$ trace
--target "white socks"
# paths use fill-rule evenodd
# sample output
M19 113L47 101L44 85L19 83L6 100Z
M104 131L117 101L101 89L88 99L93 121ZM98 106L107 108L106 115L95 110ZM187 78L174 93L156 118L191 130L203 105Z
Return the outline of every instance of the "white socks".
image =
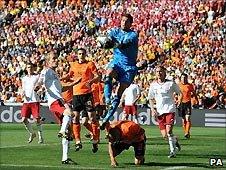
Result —
M176 145L175 147L176 140L175 136L172 134L168 134L168 140L170 148L170 152L174 153L176 150L175 151Z
M28 121L27 123L24 123L26 130L31 134L33 134L34 133L31 125Z
M68 154L69 142L66 138L62 138L62 151L63 149L62 161L64 161L68 159Z
M38 133L39 139L43 139L42 132L42 124L37 124Z
M67 130L71 120L71 116L67 115L64 115L63 118L61 127L60 132L64 132L64 134Z

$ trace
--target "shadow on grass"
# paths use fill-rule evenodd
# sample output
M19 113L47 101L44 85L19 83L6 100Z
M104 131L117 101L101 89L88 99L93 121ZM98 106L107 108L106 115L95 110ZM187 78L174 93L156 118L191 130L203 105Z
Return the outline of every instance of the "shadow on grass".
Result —
M189 168L195 167L206 168L210 168L208 165L199 163L167 163L151 162L146 162L148 163L144 163L144 165L138 167L145 167L149 166L152 167L150 166L156 167L154 166L165 167L172 167L170 166L175 167L175 166L177 167L181 167L179 166L184 167L191 167ZM136 166L132 163L125 163L125 165L131 165L129 166L133 165Z

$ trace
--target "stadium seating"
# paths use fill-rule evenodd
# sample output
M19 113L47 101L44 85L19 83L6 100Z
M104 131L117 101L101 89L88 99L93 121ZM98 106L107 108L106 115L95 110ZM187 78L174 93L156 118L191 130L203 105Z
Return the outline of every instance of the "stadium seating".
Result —
M97 65L100 69L104 69L111 57L111 50L98 49L96 37L112 27L120 24L119 17L122 12L128 12L132 14L134 18L133 28L139 32L139 53L138 60L149 60L148 68L140 71L136 79L146 97L149 83L154 79L154 66L160 63L167 66L168 74L168 78L174 79L178 81L179 77L182 72L189 74L189 81L194 84L197 93L200 101L193 101L194 107L215 108L225 107L225 94L226 90L225 67L225 43L224 39L225 29L225 4L224 0L201 1L197 0L190 1L186 0L119 0L113 0L109 1L101 0L94 1L68 0L63 1L57 0L28 0L8 1L0 0L0 80L0 96L3 102L22 102L20 95L21 89L21 83L20 79L23 74L27 62L35 63L49 51L54 51L58 54L60 62L57 72L61 74L68 65L69 61L75 59L75 51L80 47L86 47L88 51L89 59L95 61Z

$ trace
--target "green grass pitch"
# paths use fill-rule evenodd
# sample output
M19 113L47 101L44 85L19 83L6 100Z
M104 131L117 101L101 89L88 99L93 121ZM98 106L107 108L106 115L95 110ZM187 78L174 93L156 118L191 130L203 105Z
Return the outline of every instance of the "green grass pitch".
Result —
M1 131L0 140L0 158L1 170L6 169L24 170L43 169L89 169L111 169L110 164L107 147L107 142L104 138L104 132L101 133L101 141L99 146L99 150L96 154L92 153L91 148L92 146L90 141L83 136L87 132L83 127L81 133L83 144L83 149L78 152L74 152L74 142L71 143L69 157L75 161L78 165L61 165L61 140L56 136L59 129L58 125L52 124L44 124L43 127L45 142L44 144L37 144L37 138L30 144L27 143L28 135L22 124L7 124L1 123L0 127ZM147 140L145 160L145 165L141 166L134 166L134 155L132 147L127 151L125 151L117 157L119 167L113 169L163 169L167 170L176 169L225 169L226 162L226 128L221 128L192 127L191 134L191 138L188 140L184 139L182 129L181 127L174 127L174 132L179 138L182 149L177 155L177 157L171 159L167 158L168 152L168 143L161 138L159 130L156 126L143 126L146 132ZM209 158L221 158L223 163L223 167L209 167ZM36 131L36 127L33 124L33 127Z

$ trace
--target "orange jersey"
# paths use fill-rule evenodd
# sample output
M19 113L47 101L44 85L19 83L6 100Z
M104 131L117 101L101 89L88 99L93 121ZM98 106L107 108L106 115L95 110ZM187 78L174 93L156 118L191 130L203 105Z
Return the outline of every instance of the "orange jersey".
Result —
M190 102L191 100L191 93L194 92L194 89L192 84L188 83L189 84L184 84L180 83L179 86L182 93L183 94L182 103Z
M70 103L72 101L73 97L73 87L68 88L66 91L62 92L62 94L61 94L65 102L66 103ZM66 83L64 84L68 83L67 82L63 82L62 80L62 84ZM71 81L68 80L69 83Z
M62 91L62 96L65 102L66 103L70 103L72 101L73 95L73 87L72 87L67 90L63 92Z
M143 129L137 124L132 121L127 121L127 120L125 121L118 121L110 125L110 128L116 128L120 129L121 134L121 138L120 140L125 142L126 143L140 142L140 141L144 140L144 131L145 133L144 129Z
M103 92L104 94L103 89L103 85L104 87L103 83L97 82L98 83L93 83L92 86L92 91L94 102L94 104L95 106L99 104L102 105L103 105Z
M76 85L73 86L73 95L78 95L85 94L93 92L92 91L91 87L86 84L89 83L90 80L92 80L95 74L99 74L98 73L97 69L94 63L89 61L82 63L78 63L77 61L72 63L71 62L70 74L71 74L73 79L75 80L81 77L82 78L81 82Z

